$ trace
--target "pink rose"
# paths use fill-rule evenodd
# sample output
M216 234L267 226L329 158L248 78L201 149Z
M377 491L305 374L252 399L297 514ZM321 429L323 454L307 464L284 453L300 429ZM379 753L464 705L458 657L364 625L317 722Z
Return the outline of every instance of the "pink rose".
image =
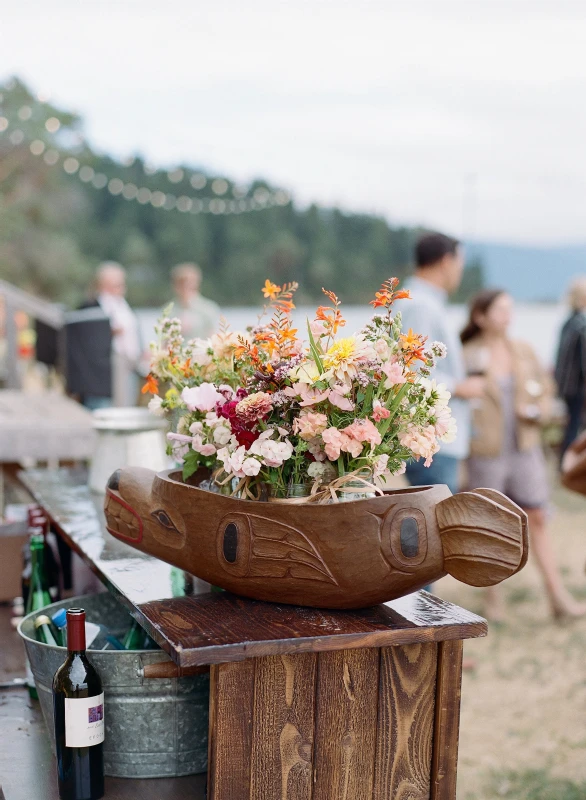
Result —
M373 411L372 415L375 422L378 422L389 417L390 415L390 410L385 407L377 398L373 402Z
M304 411L294 420L293 427L294 432L298 434L304 441L309 441L321 433L327 428L328 422L327 416L318 412Z
M413 424L409 424L406 431L400 432L398 436L400 443L405 447L411 450L416 459L423 457L425 460L425 466L431 465L433 455L439 451L439 445L436 438L434 426L430 425L420 428Z
M385 389L389 389L396 385L401 385L405 383L406 379L401 366L397 361L395 357L393 357L382 365L381 369L387 377L384 386Z
M346 437L335 427L331 427L322 432L322 439L325 445L325 453L330 460L335 461L339 458L343 443Z
M343 429L343 432L357 441L362 443L366 442L374 446L380 444L382 440L380 433L374 424L368 419L356 419L352 424Z

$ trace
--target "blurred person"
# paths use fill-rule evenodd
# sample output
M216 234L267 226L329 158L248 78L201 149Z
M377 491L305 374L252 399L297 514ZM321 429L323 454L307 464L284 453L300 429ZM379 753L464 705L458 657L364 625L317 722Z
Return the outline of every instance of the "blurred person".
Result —
M177 311L176 316L181 320L183 335L186 339L199 338L208 338L216 331L221 315L219 306L214 302L203 297L200 293L202 274L200 267L193 263L183 263L175 266L171 273L172 283L176 298Z
M571 284L569 292L570 315L562 327L556 360L555 375L559 394L567 407L567 423L561 447L561 458L570 445L577 437L581 427L585 399L586 363L586 277L579 277Z
M541 425L549 413L553 396L553 383L529 344L508 338L514 302L505 291L488 289L478 293L471 301L469 319L461 334L466 364L481 365L485 374L485 389L480 400L474 403L468 467L469 487L485 487L501 491L526 511L529 521L530 547L542 577L552 613L555 617L578 616L586 613L586 606L575 601L563 585L548 532L546 519L549 491L546 463L541 443ZM502 618L501 594L497 586L487 589L487 616L495 621Z
M410 290L412 299L402 305L403 328L427 336L428 342L441 341L447 346L447 357L439 362L432 376L438 383L443 383L452 394L450 406L457 425L457 437L453 443L442 443L440 452L434 456L431 466L426 469L422 460L409 462L406 469L406 475L411 485L447 484L453 494L458 491L460 464L468 455L470 430L469 401L482 396L484 389L484 379L478 376L466 377L461 344L457 334L448 321L446 309L449 294L458 289L462 278L464 263L462 248L458 240L437 232L431 232L421 236L415 247L416 272L414 276L405 282L405 288Z
M130 406L136 403L138 387L137 377L135 373L141 349L138 322L134 313L125 299L126 289L125 269L117 262L104 262L97 269L95 285L95 297L81 306L80 310L68 315L68 324L78 325L73 343L79 373L83 370L85 378L77 391L83 404L92 410L112 406ZM76 386L81 381L75 380Z

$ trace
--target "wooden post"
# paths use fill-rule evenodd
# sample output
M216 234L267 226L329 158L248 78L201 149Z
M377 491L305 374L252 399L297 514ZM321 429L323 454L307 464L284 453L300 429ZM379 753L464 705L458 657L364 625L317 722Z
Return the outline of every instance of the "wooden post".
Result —
M403 797L413 800L455 800L457 746L462 642L452 642L411 644L402 646L261 657L211 666L209 770L209 800L396 800Z
M441 642L438 646L437 686L436 691L434 741L432 768L431 800L453 800L456 796L456 785L460 708L463 640Z

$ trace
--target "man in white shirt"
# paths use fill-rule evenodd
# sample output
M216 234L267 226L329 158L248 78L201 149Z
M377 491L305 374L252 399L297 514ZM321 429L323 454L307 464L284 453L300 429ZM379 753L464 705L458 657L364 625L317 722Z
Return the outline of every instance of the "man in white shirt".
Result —
M196 338L208 338L217 330L221 314L219 306L214 302L202 296L200 290L202 275L200 267L192 263L183 263L174 267L172 271L172 281L176 299L175 315L181 320L183 336L186 340Z
M438 383L443 383L452 395L450 406L457 425L457 434L455 442L442 444L440 452L435 455L429 468L424 467L423 460L408 462L406 474L411 485L447 484L454 494L459 488L459 468L461 461L468 456L470 435L470 416L469 401L482 396L484 389L484 378L477 376L466 377L459 336L448 321L446 309L449 294L458 288L462 278L464 263L462 248L457 240L440 233L427 233L420 238L415 248L416 268L415 275L405 282L405 288L410 290L412 300L405 302L401 308L404 330L412 328L414 332L428 336L428 342L441 341L447 346L447 357L440 361L432 376Z

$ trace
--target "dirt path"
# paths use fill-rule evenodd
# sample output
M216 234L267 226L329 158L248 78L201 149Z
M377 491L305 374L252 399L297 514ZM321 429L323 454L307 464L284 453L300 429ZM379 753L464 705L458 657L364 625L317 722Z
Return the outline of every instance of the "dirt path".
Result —
M497 797L563 800L567 797L586 798L586 634L586 618L562 624L550 619L537 572L531 560L526 568L503 586L508 621L499 628L491 624L488 638L466 642L465 656L476 659L477 669L465 674L463 685L458 800L493 800ZM557 554L567 583L576 596L586 599L586 500L556 488L554 493L551 526ZM467 587L446 577L434 587L439 595L478 613L484 612L482 591ZM538 793L513 788L515 780L505 776L507 772L524 773L530 770L544 771ZM568 791L555 781L562 778L574 785ZM491 773L499 775L491 780Z

